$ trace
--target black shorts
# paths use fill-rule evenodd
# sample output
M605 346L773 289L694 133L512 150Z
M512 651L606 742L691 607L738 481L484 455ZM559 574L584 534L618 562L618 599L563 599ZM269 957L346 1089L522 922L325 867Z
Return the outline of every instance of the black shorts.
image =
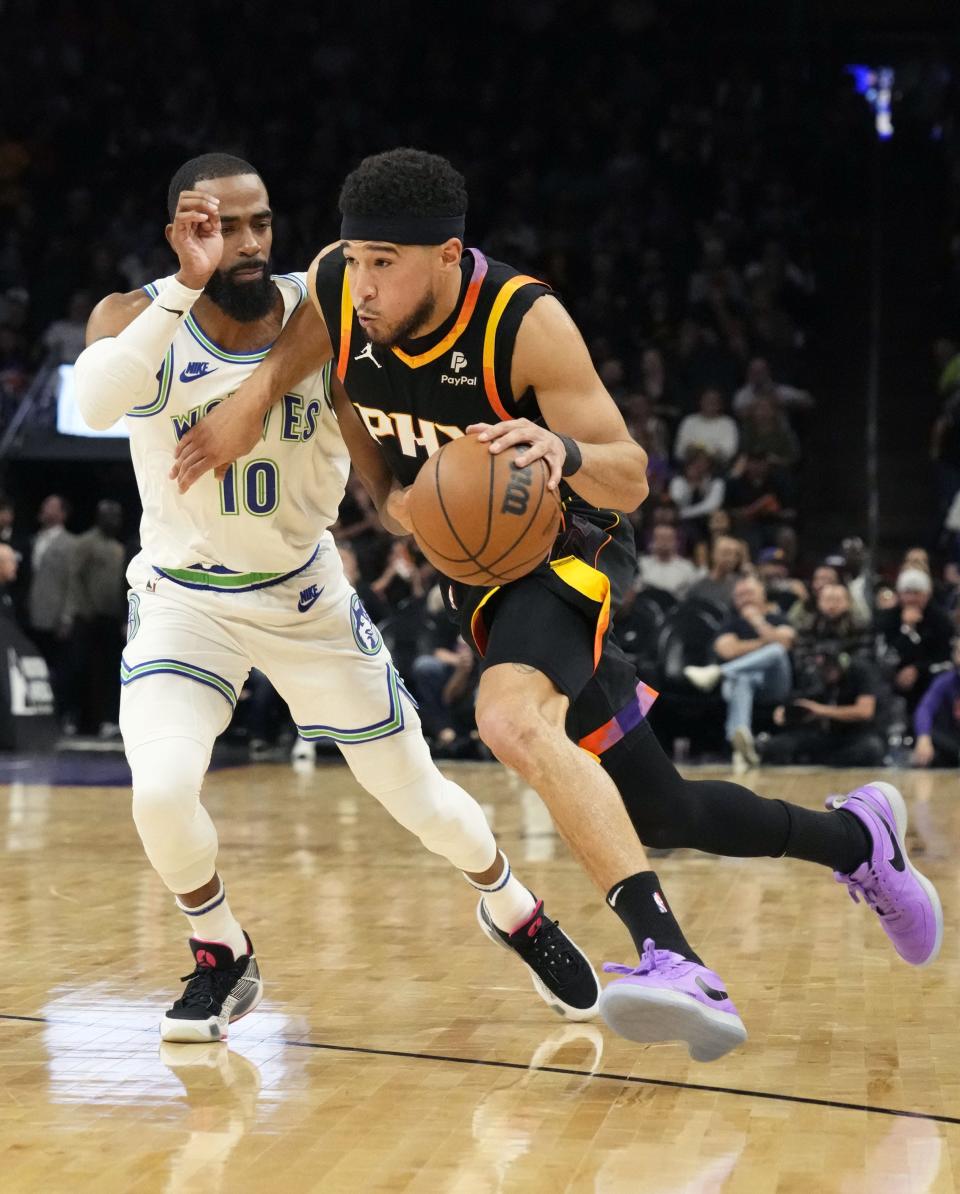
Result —
M461 588L456 592L462 635L481 658L483 669L505 663L526 664L545 674L570 701L567 725L569 736L598 756L642 719L657 693L641 681L611 632L611 606L618 604L636 572L632 527L624 521L595 523L574 514L556 547L553 559L521 579L495 589Z

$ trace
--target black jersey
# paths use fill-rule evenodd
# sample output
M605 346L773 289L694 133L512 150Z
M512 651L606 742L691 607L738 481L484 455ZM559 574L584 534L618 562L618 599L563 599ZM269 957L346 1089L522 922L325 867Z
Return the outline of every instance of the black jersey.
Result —
M344 258L336 251L319 262L316 281L317 295L332 342L337 373L368 431L378 442L393 473L404 486L412 483L422 464L448 440L461 436L470 424L524 417L543 422L532 389L520 396L512 393L511 372L514 343L522 318L537 299L550 292L550 287L501 263L488 259L476 249L467 249L461 261L462 281L457 307L446 322L427 337L388 349L372 345L366 338L354 312Z

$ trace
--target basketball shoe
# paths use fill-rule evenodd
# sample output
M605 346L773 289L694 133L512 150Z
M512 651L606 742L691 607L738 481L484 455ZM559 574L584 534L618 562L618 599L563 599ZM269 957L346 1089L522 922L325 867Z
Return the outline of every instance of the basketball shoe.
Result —
M829 797L828 807L844 810L856 816L866 828L873 842L871 854L861 866L848 875L835 873L836 880L846 885L854 902L864 901L878 916L884 930L900 957L911 965L924 966L934 961L940 951L943 928L943 915L939 897L933 884L912 865L908 857L905 842L908 814L902 795L892 784L874 781L842 797Z
M647 938L638 968L605 962L603 971L623 976L605 986L600 999L600 1012L608 1026L622 1037L641 1042L685 1041L692 1059L702 1062L716 1060L746 1040L746 1030L719 977L704 966L671 951L656 949L654 940Z
M510 934L496 927L481 897L477 909L477 918L482 930L495 943L514 952L528 969L535 990L552 1009L562 1016L575 1021L589 1020L597 1014L600 992L599 980L589 960L579 947L560 929L559 924L545 915L542 901L538 901L529 919Z
M262 999L263 985L250 938L244 933L249 952L235 959L231 949L223 944L190 939L190 947L196 962L194 972L180 980L188 983L184 993L165 1014L160 1025L161 1039L169 1042L196 1043L222 1040L227 1037L229 1025L254 1009Z

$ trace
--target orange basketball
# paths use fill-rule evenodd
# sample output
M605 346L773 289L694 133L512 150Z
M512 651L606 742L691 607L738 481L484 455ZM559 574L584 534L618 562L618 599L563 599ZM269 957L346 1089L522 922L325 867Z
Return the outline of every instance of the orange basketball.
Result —
M521 444L491 455L488 444L471 435L449 441L422 467L411 490L408 507L418 545L435 568L449 578L469 585L496 586L523 577L546 559L562 522L559 496L547 488L549 470L542 458L521 469L513 463L525 448Z

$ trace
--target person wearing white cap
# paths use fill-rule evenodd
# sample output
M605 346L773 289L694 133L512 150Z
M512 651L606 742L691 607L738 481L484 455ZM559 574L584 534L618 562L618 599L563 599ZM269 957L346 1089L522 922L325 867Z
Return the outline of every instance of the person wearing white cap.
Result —
M929 684L932 670L950 661L952 627L949 617L932 599L932 583L930 575L918 568L904 568L896 580L897 606L877 614L876 629L883 646L896 663L893 681L896 690L906 698L908 710L912 713Z

